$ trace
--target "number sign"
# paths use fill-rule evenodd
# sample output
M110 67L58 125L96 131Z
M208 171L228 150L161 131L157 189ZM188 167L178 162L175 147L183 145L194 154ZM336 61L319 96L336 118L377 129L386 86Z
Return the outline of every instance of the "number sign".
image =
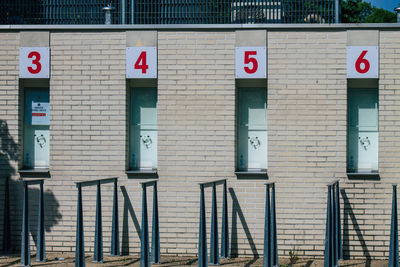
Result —
M266 51L266 47L236 47L236 78L267 78L266 68L267 69Z
M378 78L379 60L379 50L378 46L347 46L347 78Z
M20 47L20 63L19 78L49 78L50 60L50 51L49 47Z
M157 78L157 47L126 47L126 78Z

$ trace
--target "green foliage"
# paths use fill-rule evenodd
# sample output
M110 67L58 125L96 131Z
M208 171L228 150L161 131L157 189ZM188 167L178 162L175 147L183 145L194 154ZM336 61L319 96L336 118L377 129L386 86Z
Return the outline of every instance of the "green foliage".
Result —
M289 251L290 262L290 266L291 265L295 264L298 259L298 257L296 253L294 252L296 251L291 251L293 250Z
M343 0L342 3L342 23L387 23L396 22L396 13L392 12L379 8L373 7L370 3L364 2L361 0Z
M373 8L373 10L372 14L367 17L364 22L367 23L393 23L397 22L397 17L395 13L383 9Z

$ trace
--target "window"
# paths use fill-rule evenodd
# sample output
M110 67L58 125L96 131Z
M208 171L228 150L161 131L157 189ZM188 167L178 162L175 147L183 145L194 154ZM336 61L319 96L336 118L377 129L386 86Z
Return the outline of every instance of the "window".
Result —
M45 88L25 88L25 105L24 128L24 156L23 161L24 169L49 168L50 142L50 132L49 128L50 120L49 89Z
M238 150L237 157L237 167L239 171L259 171L268 169L267 168L267 95L266 88L250 88L240 87L238 89L237 130L237 146Z
M356 89L348 88L348 143L347 168L349 173L378 173L378 93L378 89Z
M146 88L131 88L130 115L130 161L129 168L132 170L155 170L157 167L157 94L157 88L144 87Z

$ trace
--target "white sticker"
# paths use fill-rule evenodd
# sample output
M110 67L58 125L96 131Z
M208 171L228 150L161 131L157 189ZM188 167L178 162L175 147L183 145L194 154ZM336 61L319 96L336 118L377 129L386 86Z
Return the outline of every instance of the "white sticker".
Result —
M49 125L49 103L41 102L32 102L32 125Z
M235 60L236 78L267 78L267 60L266 47L236 47L236 58Z
M157 78L157 47L126 47L126 78Z
M49 47L20 47L20 61L19 78L49 78L50 60L50 51Z
M379 72L379 46L347 46L347 78L378 78Z

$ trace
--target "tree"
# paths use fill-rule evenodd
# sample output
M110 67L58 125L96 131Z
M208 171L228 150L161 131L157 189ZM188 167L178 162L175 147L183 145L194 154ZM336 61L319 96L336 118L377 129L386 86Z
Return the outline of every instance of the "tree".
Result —
M396 22L396 13L392 12L379 8L373 7L370 3L364 2L361 0L343 0L342 3L342 23L385 23Z
M393 23L397 22L397 17L395 13L379 8L373 8L373 12L366 18L364 22L367 23Z

